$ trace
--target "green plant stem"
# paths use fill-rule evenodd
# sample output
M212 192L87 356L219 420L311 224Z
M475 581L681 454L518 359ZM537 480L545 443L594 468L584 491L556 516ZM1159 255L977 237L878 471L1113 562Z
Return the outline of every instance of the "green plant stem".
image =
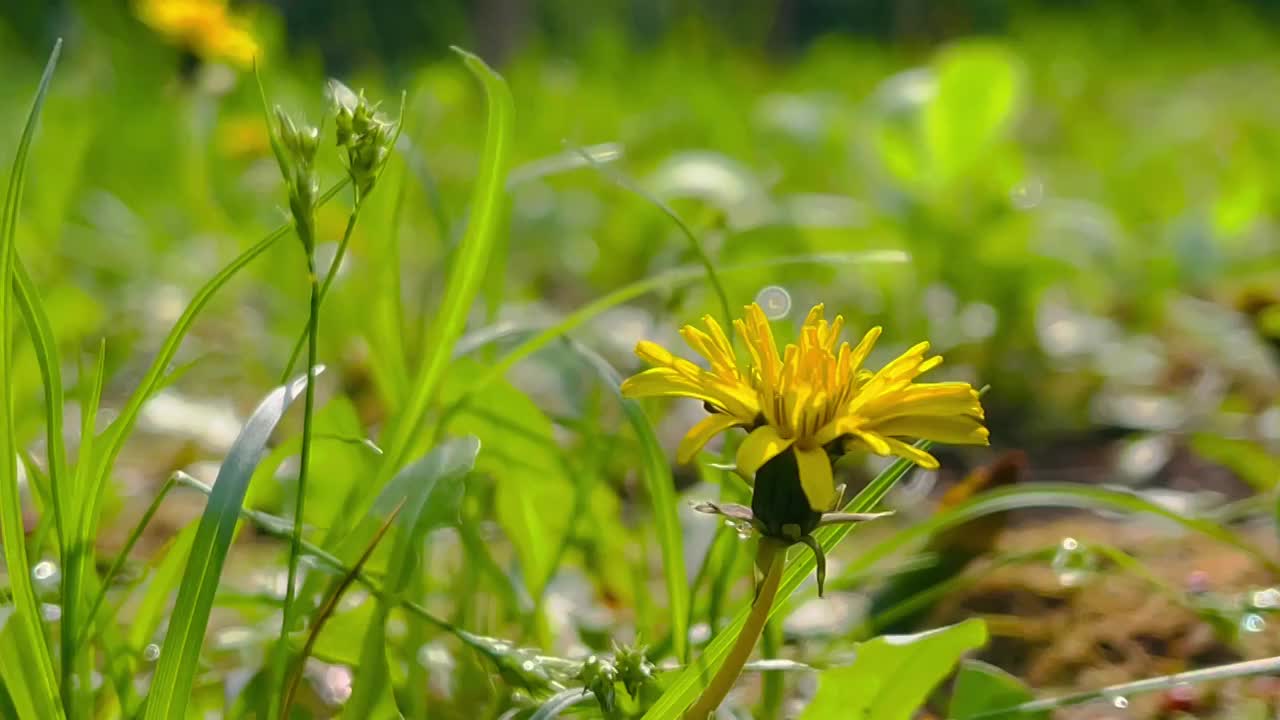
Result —
M356 191L356 197L343 234L332 261L329 265L324 279L319 289L319 296L315 305L317 309L327 295L344 260L364 198ZM309 317L308 325L299 335L292 349L281 376L280 384L287 383L292 375L299 356L311 335L311 322ZM313 285L315 279L314 258L309 258L310 269Z
M321 287L315 268L313 243L306 243L307 253L307 266L310 285L307 337L307 381L304 393L304 414L298 478L294 509L294 519L291 537L286 590L282 613L282 624L277 652L280 660L277 672L284 673L284 658L287 654L287 638L293 619L292 612L295 599L298 565L302 550L302 534L307 484L313 435L314 409L314 369L317 364L319 312L321 297Z
M769 538L762 538L757 551L756 563L764 572L764 578L759 586L749 614L724 662L697 700L685 713L686 720L703 720L718 708L736 682L761 635L779 586L786 555L786 546L779 541Z

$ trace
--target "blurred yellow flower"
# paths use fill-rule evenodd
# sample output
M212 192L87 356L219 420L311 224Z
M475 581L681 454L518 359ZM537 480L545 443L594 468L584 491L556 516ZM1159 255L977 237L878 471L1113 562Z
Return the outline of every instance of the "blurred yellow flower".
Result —
M225 156L235 159L249 159L264 156L270 152L270 139L266 125L260 113L249 113L242 115L230 117L221 123L217 132L217 145Z
M140 0L136 10L139 18L154 30L172 41L183 45L200 57L213 60L224 60L243 67L249 67L260 52L259 46L244 20L231 14L225 0Z
M988 444L984 412L975 388L964 382L916 383L916 378L942 363L942 357L924 358L930 344L921 342L876 372L861 368L882 330L873 327L855 348L838 340L844 321L840 315L828 324L821 304L813 307L803 324L797 344L788 344L780 357L767 317L758 305L751 304L733 325L749 351L749 363L739 364L726 334L710 315L703 318L707 331L686 325L680 332L690 347L709 362L709 370L676 356L653 342L640 341L635 353L652 367L622 382L622 392L629 397L687 397L702 400L711 415L695 425L681 442L676 456L680 463L689 462L715 434L738 426L750 431L737 453L737 468L745 477L753 477L763 465L788 450L794 453L802 488L813 511L830 511L836 502L831 459L862 447L880 455L898 455L929 469L939 466L936 459L903 439L916 438L954 444Z

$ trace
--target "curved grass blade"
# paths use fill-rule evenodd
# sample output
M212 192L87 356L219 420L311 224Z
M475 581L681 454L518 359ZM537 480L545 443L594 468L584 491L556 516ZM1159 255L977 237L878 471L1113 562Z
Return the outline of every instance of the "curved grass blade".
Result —
M727 294L720 280L713 262L695 233L673 208L655 195L640 187L618 169L606 167L595 160L591 155L581 148L573 148L585 162L620 187L637 195L658 209L674 223L685 237L690 249L701 266L708 282L716 296L721 308L723 327L733 327L733 316Z
M530 716L528 720L554 720L561 717L570 707L596 700L585 688L570 688L554 695L547 700Z
M1066 483L1039 483L994 489L899 532L868 550L847 566L845 573L854 574L864 572L880 560L906 545L929 535L993 513L1032 508L1075 508L1087 510L1105 509L1135 514L1150 514L1173 522L1190 531L1198 533L1244 552L1274 573L1280 574L1280 564L1256 547L1218 524L1197 518L1188 517L1145 499L1132 492Z
M458 48L454 49L485 90L489 117L480 173L473 191L469 216L464 236L454 258L443 301L427 342L423 361L412 384L412 393L395 423L390 442L386 444L387 456L375 486L379 486L394 474L409 453L451 358L453 347L462 333L470 309L481 288L503 218L506 204L505 182L510 159L514 131L513 102L505 81L478 57Z
M66 483L67 475L65 440L63 429L64 393L60 361L56 342L46 309L21 259L15 254L13 260L14 294L32 343L44 388L47 456L50 497L58 543L60 563L65 563L67 526L73 493Z
M18 487L17 466L18 449L13 427L13 413L11 353L11 289L16 279L16 229L24 185L26 162L40 113L60 54L61 44L59 39L55 44L40 80L15 156L0 222L0 535L13 598L13 611L0 635L5 655L15 655L23 659L16 665L6 662L0 671L20 717L64 718L51 654L41 626L39 607L31 581L25 543L22 501ZM59 490L55 487L52 493L55 504Z
M333 614L341 597L356 579L404 505L404 499L385 519L369 544L353 566L342 578L317 610L315 620L308 632L307 638L299 655L293 662L293 667L286 681L281 713L281 718L288 718L306 660L310 655L327 621Z
M288 407L304 390L308 380L304 377L277 388L264 399L245 424L223 463L197 529L145 708L145 720L184 717L194 681L196 668L222 567L228 552L249 482L265 451L270 435ZM321 371L314 368L312 378Z
M1280 673L1280 656L1225 664L1199 670L1189 671L1108 686L1100 689L1051 698L1041 699L969 716L963 720L993 720L1047 711L1091 702L1104 699L1111 699L1143 693L1163 691L1182 685L1275 674Z

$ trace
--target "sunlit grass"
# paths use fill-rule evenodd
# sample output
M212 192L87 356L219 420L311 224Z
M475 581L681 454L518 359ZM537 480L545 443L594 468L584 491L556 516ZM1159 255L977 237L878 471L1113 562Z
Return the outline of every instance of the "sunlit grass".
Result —
M897 640L875 639L877 626L912 618L974 588L992 569L1051 566L1060 544L1014 553L983 537L963 571L908 594L881 616L834 620L812 643L784 623L814 597L815 556L802 547L782 556L768 607L752 615L754 546L720 518L687 513L693 502L749 503L751 489L724 466L736 439L685 469L671 463L680 406L622 397L619 379L637 367L629 348L704 313L729 316L766 286L796 305L824 300L860 328L884 323L890 350L918 335L946 348L950 377L990 386L988 420L997 446L1026 445L1036 465L1080 419L1169 443L1192 431L1201 454L1249 475L1248 505L1225 505L1274 532L1274 492L1263 435L1279 375L1257 298L1233 310L1235 292L1280 269L1267 247L1267 172L1213 167L1214 150L1157 117L1131 161L1145 168L1148 194L1179 195L1166 205L1132 193L1132 166L1099 167L1097 198L1079 173L1135 130L1117 125L1127 111L1087 100L1153 78L1085 56L1079 78L1047 77L1045 56L1012 40L952 43L905 76L861 69L834 83L870 51L838 47L739 78L688 67L661 47L619 87L610 66L544 77L545 57L531 51L498 72L468 51L405 78L406 92L371 78L369 97L405 98L378 155L335 138L347 103L320 107L325 83L299 62L263 66L266 102L315 119L315 156L300 163L273 116L261 122L264 144L220 148L216 127L261 114L254 84L208 65L180 83L143 62L116 98L93 91L87 50L72 46L58 76L17 73L0 87L23 85L25 129L0 140L15 156L0 226L0 403L0 517L7 571L0 593L0 717L474 717L681 717L727 659L743 623L765 624L766 639L725 702L739 712L771 714L811 701L800 717L907 718L939 686L956 718L1032 716L1075 704L1275 671L1274 659L1250 660L1079 692L1042 692L969 657L991 648L982 616ZM812 542L835 559L826 599L873 590L930 538L982 527L982 519L1044 508L1156 519L1185 538L1237 554L1268 578L1280 564L1249 526L1144 490L1136 450L1104 480L1084 472L996 488L929 512L893 500L912 491L905 460L869 472L860 457L836 469L852 483L843 512L901 511L882 529L818 528ZM1134 579L1214 629L1219 642L1243 655L1270 611L1265 586L1218 595L1184 589L1149 566L1142 547L1080 542L1091 563ZM162 392L226 404L245 414L236 441L223 448L202 435L175 452L141 418ZM1261 110L1209 83L1179 96L1190 105L1222 98L1214 117L1264 158L1272 145ZM1203 317L1176 312L1185 294L1214 298ZM1189 223L1202 234L1152 249L1158 240ZM947 471L987 456L939 454ZM778 319L780 335L795 334L795 309ZM1038 125L1036 113L1060 113L1062 127ZM139 39L138 56L170 57Z

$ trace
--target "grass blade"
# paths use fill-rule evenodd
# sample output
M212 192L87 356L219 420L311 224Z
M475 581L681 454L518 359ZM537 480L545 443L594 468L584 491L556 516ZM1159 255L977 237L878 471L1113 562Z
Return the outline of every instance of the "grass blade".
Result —
M455 47L467 67L483 86L487 98L489 118L479 177L473 191L469 216L465 234L453 260L446 291L436 320L424 349L425 356L412 385L412 393L395 424L379 480L385 481L400 467L418 434L445 370L452 357L452 349L464 329L468 313L483 283L506 205L505 181L513 143L514 123L513 102L505 81L479 58Z
M843 572L850 575L864 572L876 562L888 556L901 547L930 535L992 513L1031 508L1075 508L1089 510L1108 509L1134 514L1150 514L1178 524L1187 530L1201 534L1246 553L1273 573L1280 574L1280 565L1257 547L1216 523L1197 518L1188 517L1145 499L1130 491L1106 489L1090 485L1063 483L1039 483L994 489L901 531L871 548L849 564Z
M270 435L288 407L304 390L308 380L304 377L277 388L266 397L250 417L231 448L219 471L215 485L200 521L172 615L146 705L145 720L184 717L194 681L196 668L222 567L228 552L249 482L265 451ZM313 379L320 368L312 370Z
M60 563L65 563L66 551L66 525L70 510L72 494L66 483L66 454L63 427L64 395L60 358L47 311L20 257L15 254L13 261L14 290L17 303L33 345L44 388L48 474L50 497L58 543Z
M1168 690L1183 685L1276 674L1280 672L1280 656L1223 664L1208 668L1155 677L1108 686L1100 689L1051 698L1035 700L1017 705L970 716L964 720L996 720L1024 714L1038 713L1110 698L1126 697L1131 695Z
M19 693L13 700L23 717L62 718L64 710L58 699L58 685L50 652L41 625L39 607L31 581L25 543L23 514L16 467L18 451L13 422L11 347L11 288L16 278L16 229L21 203L27 159L37 123L60 54L61 40L54 46L43 73L16 152L0 222L0 536L13 597L13 611L6 624L4 645L23 659L12 671L21 679L5 681L11 692Z
M403 500L384 521L364 551L353 566L342 578L316 612L316 618L308 633L307 638L299 655L293 662L294 667L286 683L281 713L281 718L287 718L301 678L306 660L311 653L327 620L332 616L341 597L356 579L380 542L404 506Z

